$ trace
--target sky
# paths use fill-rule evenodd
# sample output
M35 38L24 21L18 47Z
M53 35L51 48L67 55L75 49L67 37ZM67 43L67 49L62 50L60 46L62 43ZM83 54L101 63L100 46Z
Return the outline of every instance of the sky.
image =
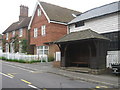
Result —
M29 16L32 16L35 6L35 5L38 0L1 0L0 5L0 13L1 11L0 16L0 34L2 34L2 32L6 30L12 23L18 21L19 19L20 9L20 5L24 5L29 7ZM80 12L84 12L93 8L94 8L107 4L117 1L119 0L40 0L42 1L57 5L63 7L75 10Z

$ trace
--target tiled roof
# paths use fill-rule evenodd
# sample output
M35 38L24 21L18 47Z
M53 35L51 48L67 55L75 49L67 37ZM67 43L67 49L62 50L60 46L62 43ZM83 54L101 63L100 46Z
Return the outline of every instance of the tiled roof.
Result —
M82 40L93 39L97 39L110 40L102 35L99 35L99 34L89 29L80 31L76 32L73 32L67 35L66 35L57 41L53 42L57 44L58 43L70 42Z
M79 13L80 15L80 12L73 10L72 10L58 6L44 2L40 1L40 3L45 11L50 20L51 21L55 21L59 22L66 23L70 22L71 20L75 18L75 16L74 18L72 14L78 15Z
M77 17L68 23L69 24L75 23L80 21L87 20L93 18L98 17L109 14L114 13L120 11L120 1L116 1L118 2L115 2L101 6L102 7L98 7L87 11L81 14Z
M24 19L20 22L21 21L18 21L13 23L2 33L4 34L8 32L9 32L20 29L21 28L28 27L31 17L28 17Z

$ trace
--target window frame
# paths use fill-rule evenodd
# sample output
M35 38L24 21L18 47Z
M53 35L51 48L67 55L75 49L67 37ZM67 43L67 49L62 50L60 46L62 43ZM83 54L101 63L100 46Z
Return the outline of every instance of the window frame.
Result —
M34 36L33 34L34 38L38 37L38 28L34 28Z
M42 25L41 28L41 35L44 36L46 35L46 25Z
M6 33L6 40L8 40L9 34L10 33Z
M21 29L23 28L19 29L19 37L22 37L23 35L23 29Z
M37 10L37 16L41 16L41 9L39 7Z
M6 49L5 47L6 50L4 51L9 52L9 45L10 44L6 43Z
M80 21L75 23L75 28L84 26L85 24L85 22L84 21Z
M15 35L15 31L12 31L12 37L16 36Z
M37 46L37 55L48 55L49 53L49 46ZM47 51L47 54L44 52ZM46 47L48 48L45 48ZM41 54L41 52L42 52L42 53Z

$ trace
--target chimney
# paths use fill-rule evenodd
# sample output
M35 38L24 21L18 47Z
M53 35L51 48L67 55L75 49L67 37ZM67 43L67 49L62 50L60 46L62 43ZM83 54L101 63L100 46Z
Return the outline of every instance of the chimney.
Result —
M28 9L30 9L26 6L22 5L20 7L20 12L19 21L21 21L25 18L28 17Z

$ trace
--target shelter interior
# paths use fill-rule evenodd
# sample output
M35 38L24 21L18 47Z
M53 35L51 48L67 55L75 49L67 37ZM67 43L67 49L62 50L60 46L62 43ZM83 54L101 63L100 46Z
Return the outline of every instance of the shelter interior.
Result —
M92 41L81 41L83 42L73 43L69 45L68 46L66 52L66 62L68 66L72 66L75 67L73 66L78 67L89 67L90 65L90 58L92 57L96 57L96 52L95 43Z

